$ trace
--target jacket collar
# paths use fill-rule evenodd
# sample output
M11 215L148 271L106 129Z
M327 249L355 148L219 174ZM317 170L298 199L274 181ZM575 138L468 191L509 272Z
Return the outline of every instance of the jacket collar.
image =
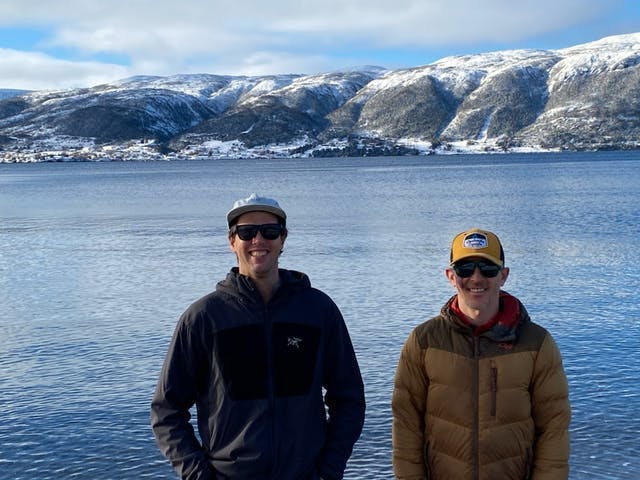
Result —
M225 279L217 284L216 290L227 294L237 298L242 303L258 308L262 308L264 304L259 292L252 279L239 273L238 267L233 267L228 273ZM281 283L278 290L270 302L271 303L290 294L292 291L308 288L311 286L308 276L304 273L292 270L279 269L279 274Z
M452 321L459 327L475 335L485 337L493 341L500 342L507 342L514 341L517 337L517 333L521 324L529 320L528 314L520 301L515 297L504 291L500 291L500 308L496 316L487 323L478 327L474 327L463 313L459 309L456 295L451 298L443 308L443 315Z

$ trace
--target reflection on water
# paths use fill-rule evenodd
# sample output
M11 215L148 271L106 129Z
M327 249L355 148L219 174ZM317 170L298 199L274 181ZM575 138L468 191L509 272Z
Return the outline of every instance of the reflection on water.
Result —
M0 165L0 470L6 479L101 479L175 478L167 461L157 452L148 423L149 403L157 375L178 315L191 301L212 289L235 261L226 243L224 216L233 200L254 191L278 197L290 216L290 233L281 265L308 272L313 284L330 294L343 311L356 347L366 385L368 403L366 424L344 477L348 479L390 479L390 399L394 369L402 343L414 325L435 314L452 292L443 275L450 238L459 231L477 225L496 230L504 242L511 273L506 289L522 299L534 319L552 331L562 351L570 384L573 409L571 479L640 479L639 447L640 369L640 308L637 301L638 271L635 264L640 204L640 163L638 153L524 155L357 159L270 160L155 163Z

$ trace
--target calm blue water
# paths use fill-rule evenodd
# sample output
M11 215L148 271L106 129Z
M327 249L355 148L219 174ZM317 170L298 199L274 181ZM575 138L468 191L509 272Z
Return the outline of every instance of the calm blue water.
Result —
M401 345L414 325L435 314L452 292L444 277L450 239L461 230L478 225L498 232L504 242L511 273L506 289L522 299L534 319L552 331L563 353L573 404L571 479L640 479L640 325L638 248L640 236L640 153L606 153L343 159L328 159L0 165L0 479L173 479L172 469L156 448L148 423L149 402L176 319L190 302L210 291L236 261L227 244L224 216L233 201L254 191L278 198L289 215L290 232L281 265L307 272L313 284L331 295L343 311L359 356L367 391L368 407L365 429L348 466L347 479L390 479L390 400L394 370Z

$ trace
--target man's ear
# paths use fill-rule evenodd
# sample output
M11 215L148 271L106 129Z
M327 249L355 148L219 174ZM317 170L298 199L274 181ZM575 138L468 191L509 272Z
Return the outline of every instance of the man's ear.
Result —
M503 267L500 273L502 277L501 280L501 285L502 287L505 283L509 275L510 270L509 269L508 267Z
M445 269L444 273L445 275L452 287L456 288L456 283L455 272L449 267Z

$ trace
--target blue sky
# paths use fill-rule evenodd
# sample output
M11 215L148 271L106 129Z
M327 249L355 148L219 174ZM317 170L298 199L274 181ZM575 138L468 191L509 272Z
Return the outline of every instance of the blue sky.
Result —
M89 86L137 75L168 75L180 73L201 73L247 75L326 72L344 68L372 65L395 69L425 65L447 56L513 49L560 49L597 40L607 36L640 32L640 0L272 0L268 2L261 0L104 0L3 0L0 6L0 88L29 89L51 89Z

